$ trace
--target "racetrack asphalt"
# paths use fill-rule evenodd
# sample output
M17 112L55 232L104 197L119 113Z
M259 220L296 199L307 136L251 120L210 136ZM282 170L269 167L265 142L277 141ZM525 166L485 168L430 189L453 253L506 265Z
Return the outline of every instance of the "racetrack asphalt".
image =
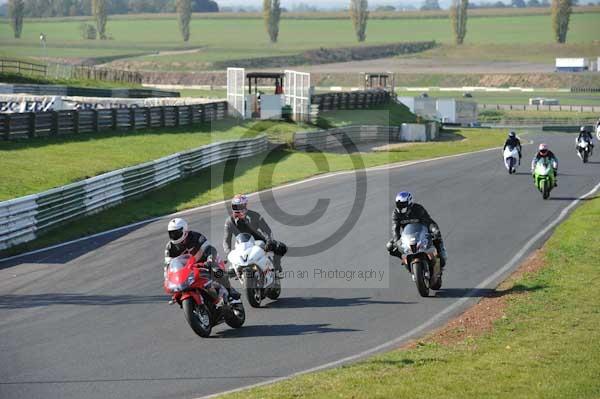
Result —
M574 152L574 135L544 132L529 136L536 143L547 141L560 159L559 185L545 202L534 188L528 167L535 149L533 145L524 147L525 157L517 175L509 176L503 166L500 149L400 167L374 169L364 174L347 173L313 180L273 191L273 198L251 196L252 208L264 214L279 239L293 247L284 259L284 268L301 276L286 278L281 299L264 302L265 309L254 309L245 303L247 319L244 327L236 331L224 325L216 326L210 339L199 338L191 331L178 307L169 305L162 288L162 261L168 218L0 263L0 398L195 398L296 373L374 348L408 333L468 296L468 300L427 327L435 327L456 314L497 285L510 270L482 287L478 286L504 266L528 241L554 220L573 200L590 191L600 181L600 157L596 153L585 166ZM407 272L384 249L390 235L394 193L404 188L413 192L416 201L424 205L440 226L450 255L443 288L428 298L421 298ZM202 208L185 216L193 228L207 233L220 250L226 207L222 204ZM383 281L327 277L326 271L342 273L350 270L383 272ZM365 183L364 205L353 211L358 182ZM349 219L356 221L348 232L327 239ZM274 200L288 214L273 220ZM316 244L317 253L298 248Z

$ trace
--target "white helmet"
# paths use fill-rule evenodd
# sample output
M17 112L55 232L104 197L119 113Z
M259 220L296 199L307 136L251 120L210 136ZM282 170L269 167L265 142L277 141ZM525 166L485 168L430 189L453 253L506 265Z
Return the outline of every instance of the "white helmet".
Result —
M168 232L170 240L172 244L179 244L183 242L187 237L189 230L188 223L184 219L180 218L175 218L170 221L168 225Z

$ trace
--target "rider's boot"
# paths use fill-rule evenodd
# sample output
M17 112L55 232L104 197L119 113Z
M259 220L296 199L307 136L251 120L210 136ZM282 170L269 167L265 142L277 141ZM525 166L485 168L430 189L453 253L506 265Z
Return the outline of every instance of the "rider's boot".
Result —
M438 253L438 254L440 261L440 266L443 270L447 262L447 253L442 239L441 238L434 241L434 244Z
M238 300L241 298L241 294L234 288L233 287L229 287L228 290L228 298L230 301L234 300Z

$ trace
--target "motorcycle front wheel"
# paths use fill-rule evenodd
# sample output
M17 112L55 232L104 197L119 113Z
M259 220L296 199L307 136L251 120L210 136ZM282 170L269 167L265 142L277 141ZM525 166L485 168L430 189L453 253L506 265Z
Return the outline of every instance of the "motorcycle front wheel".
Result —
M550 184L548 180L544 180L542 183L542 195L545 200L549 198L550 194Z
M261 307L262 295L262 289L258 287L258 283L255 278L251 277L252 278L247 278L245 282L246 286L245 291L248 302L252 307L257 308Z
M185 317L192 330L198 335L205 338L209 337L211 333L212 327L210 312L205 304L196 304L192 297L184 300L182 304Z
M425 275L426 271L425 266L423 262L419 260L413 263L412 268L413 272L415 276L415 281L419 294L423 297L429 297L429 282Z

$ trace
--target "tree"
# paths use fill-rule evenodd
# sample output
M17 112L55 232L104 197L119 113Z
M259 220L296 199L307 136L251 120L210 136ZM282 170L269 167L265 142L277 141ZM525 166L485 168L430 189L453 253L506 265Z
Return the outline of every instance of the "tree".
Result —
M528 0L527 5L527 7L541 7L541 2L540 4L539 0Z
M96 27L98 35L101 40L106 40L106 25L107 19L106 4L106 0L92 0L92 13L95 18L96 22Z
M272 43L276 43L278 39L280 18L281 16L281 11L280 0L263 0L263 16L266 30Z
M188 42L190 33L189 27L190 19L191 21L192 9L191 0L177 0L176 4L176 8L178 16L178 22L180 31L184 42Z
M23 19L25 7L23 0L9 0L8 6L8 10L11 26L13 30L15 38L20 38L22 30L23 24Z
M353 24L356 34L358 41L361 42L365 41L366 37L366 31L367 23L369 15L368 6L368 0L351 0L350 5L350 12Z
M525 0L512 0L511 2L511 6L513 7L520 8L525 8L526 6Z
M195 12L219 12L219 8L218 4L214 1L208 0L192 0L192 11Z
M558 43L565 43L567 35L569 23L570 15L572 11L572 0L552 0L552 21L555 38Z
M421 5L421 10L439 10L441 9L438 0L425 0L422 6Z
M450 17L454 33L456 45L462 45L466 34L467 16L468 0L452 0L452 3L450 7Z

